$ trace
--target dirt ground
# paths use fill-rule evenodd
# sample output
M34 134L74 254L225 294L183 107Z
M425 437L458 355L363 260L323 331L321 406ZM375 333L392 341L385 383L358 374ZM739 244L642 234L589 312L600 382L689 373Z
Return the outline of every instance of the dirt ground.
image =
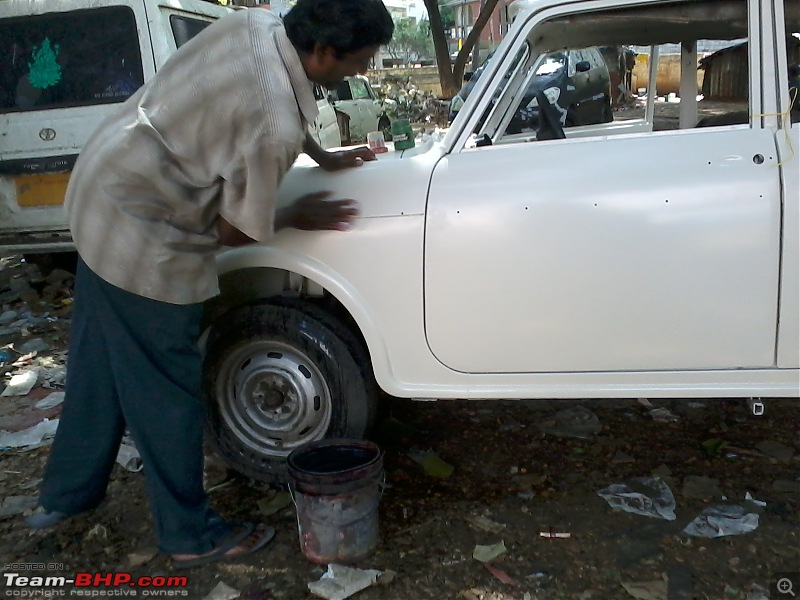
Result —
M379 504L380 542L374 554L352 566L384 572L379 582L352 596L360 600L590 600L657 599L765 600L778 575L785 572L800 593L800 425L798 399L765 399L766 414L753 417L745 401L724 399L533 401L457 401L419 402L387 398L385 416L372 438L381 448L387 486ZM284 490L270 488L239 477L210 456L206 479L213 505L227 518L250 520L275 526L278 535L266 550L235 563L216 563L188 571L174 572L155 548L142 473L115 466L107 501L95 511L44 532L28 531L22 520L31 510L50 446L46 445L0 449L0 597L70 596L81 590L99 596L182 597L194 600L301 600L313 597L307 584L318 580L327 568L308 562L300 549L295 511ZM11 376L38 367L37 383L26 395L0 396L0 432L17 432L58 416L60 406L42 409L34 406L62 387L71 300L70 277L57 269L44 278L39 269L13 256L0 257L0 343L6 384ZM613 509L597 491L636 478L659 476L675 497L674 521ZM134 577L187 576L187 586L169 589L42 587L20 586L9 574L74 577L78 572L129 573ZM758 527L746 533L715 538L691 536L682 530L705 510L721 504L741 506ZM473 557L477 546L496 547L501 541L506 551L486 563ZM747 494L766 505L744 501Z

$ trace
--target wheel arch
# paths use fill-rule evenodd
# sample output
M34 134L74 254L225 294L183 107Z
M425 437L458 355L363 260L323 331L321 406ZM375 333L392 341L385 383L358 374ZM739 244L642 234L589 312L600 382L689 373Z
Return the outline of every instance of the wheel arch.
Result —
M221 253L217 258L217 269L220 285L220 294L206 303L206 322L207 326L224 313L236 307L269 299L306 299L320 305L334 314L357 338L363 345L377 378L377 372L389 373L389 364L385 341L366 303L342 275L326 265L307 256L302 256L279 247L247 246Z

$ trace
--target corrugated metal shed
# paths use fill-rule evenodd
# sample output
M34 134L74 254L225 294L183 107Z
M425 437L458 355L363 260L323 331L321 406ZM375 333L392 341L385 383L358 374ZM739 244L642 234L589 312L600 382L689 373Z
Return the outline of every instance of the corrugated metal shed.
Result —
M704 70L702 92L706 99L743 100L748 99L748 67L747 42L722 49L700 60L699 67ZM787 37L788 62L790 66L800 64L800 41L794 37Z

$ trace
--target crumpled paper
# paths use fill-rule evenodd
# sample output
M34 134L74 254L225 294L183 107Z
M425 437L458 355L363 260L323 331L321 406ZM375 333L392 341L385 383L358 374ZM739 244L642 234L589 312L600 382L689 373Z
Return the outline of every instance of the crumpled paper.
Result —
M315 595L330 600L343 600L364 589L374 584L382 572L377 570L363 570L336 564L329 564L327 572L323 574L318 581L308 583L308 589Z

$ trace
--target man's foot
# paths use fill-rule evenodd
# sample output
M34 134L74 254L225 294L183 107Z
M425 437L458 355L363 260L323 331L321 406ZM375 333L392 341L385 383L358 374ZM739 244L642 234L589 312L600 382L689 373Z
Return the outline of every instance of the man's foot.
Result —
M25 519L25 523L32 529L46 529L54 526L59 523L72 517L72 515L57 511L48 511L41 507L39 507L36 511Z
M270 527L257 531L253 523L236 523L231 534L215 548L205 554L171 554L173 568L179 569L195 567L218 561L234 560L254 553L262 549L274 538L275 532L274 528Z

